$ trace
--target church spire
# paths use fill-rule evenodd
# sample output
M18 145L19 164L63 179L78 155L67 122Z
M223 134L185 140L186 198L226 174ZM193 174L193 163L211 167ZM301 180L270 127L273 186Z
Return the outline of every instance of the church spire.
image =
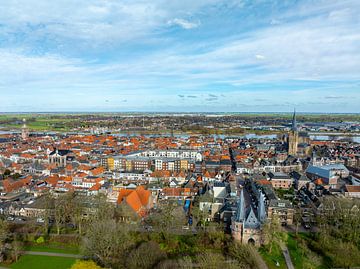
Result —
M26 120L24 117L23 121L23 125L21 129L21 136L23 140L26 140L27 139L29 135L29 131L26 124Z
M261 191L260 193L260 197L258 205L258 220L259 218L260 222L264 222L266 218L265 203L265 198L263 193Z
M245 202L244 195L244 191L243 189L241 190L240 199L238 201L236 216L236 220L237 222L241 222L244 221L245 217Z
M291 127L292 131L296 132L297 130L296 114L296 111L294 108L294 111L292 121L292 129Z

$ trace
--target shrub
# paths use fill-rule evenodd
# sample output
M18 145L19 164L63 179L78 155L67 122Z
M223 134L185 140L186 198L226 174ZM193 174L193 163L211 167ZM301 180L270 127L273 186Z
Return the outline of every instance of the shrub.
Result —
M45 243L45 240L43 236L40 236L40 237L35 240L35 241L37 244L41 244Z
M99 266L93 261L86 261L82 260L78 260L72 265L71 269L100 269L103 268Z

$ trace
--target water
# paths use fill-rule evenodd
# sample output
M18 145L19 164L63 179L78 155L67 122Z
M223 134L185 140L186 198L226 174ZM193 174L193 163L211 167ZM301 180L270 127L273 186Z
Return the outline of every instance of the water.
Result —
M351 141L356 143L360 143L360 135L349 136L315 135L310 135L311 140L330 141ZM244 135L212 135L215 139L218 138L223 139L227 137L241 138L252 139L276 139L278 134L269 134L259 135L252 133ZM132 137L136 136L153 137L173 136L171 133L153 134L142 134L135 132L121 132L119 133L113 133L112 135L121 137L128 136ZM185 134L173 134L174 137L184 139L188 138L193 135ZM19 133L19 131L4 131L0 130L0 135L11 134ZM41 132L36 132L39 133Z
M332 140L339 141L351 141L353 142L360 143L360 136L339 136L319 135L310 135L311 140L332 141ZM210 135L216 138L218 138L223 139L227 137L241 138L252 139L275 139L279 136L276 134L269 134L259 135L252 133L244 135ZM123 137L124 136L138 136L142 135L142 134L134 132L132 133L115 133L111 135ZM164 133L162 134L145 134L142 136L147 137L154 137L171 136L171 133ZM192 135L184 134L174 134L173 136L177 138L187 139Z
M248 134L244 136L242 136L248 139L276 139L277 137L277 135L275 134L258 135L256 135L258 134Z
M0 129L0 135L11 134L15 133L14 132L8 131L1 131Z
M160 137L169 136L167 137L173 136L173 137L186 139L193 135L187 134L173 134L169 133L155 134L142 134L134 132L132 133L112 133L112 135L122 137L127 136L131 137L135 136L154 137ZM216 134L212 135L203 135L206 136L211 136L215 138L218 138L223 139L227 137L241 138L252 139L273 139L277 138L277 135L275 134L259 135L255 134L237 135L225 135L221 134L217 135Z
M358 143L360 143L360 136L338 136L320 135L312 135L309 137L313 140L328 141L350 141Z

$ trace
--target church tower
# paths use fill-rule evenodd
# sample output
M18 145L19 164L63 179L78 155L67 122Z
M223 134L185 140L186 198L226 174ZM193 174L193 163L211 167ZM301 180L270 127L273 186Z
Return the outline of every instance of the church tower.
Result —
M299 139L298 131L297 127L296 116L296 112L294 109L294 112L292 122L292 126L290 132L288 136L288 154L293 156L297 155Z
M21 136L23 140L27 140L29 136L29 131L26 124L26 120L24 117L23 121L23 125L21 129Z

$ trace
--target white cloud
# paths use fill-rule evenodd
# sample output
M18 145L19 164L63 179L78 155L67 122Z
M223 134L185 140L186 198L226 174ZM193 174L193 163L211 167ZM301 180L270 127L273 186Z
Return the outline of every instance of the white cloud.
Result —
M45 38L63 42L67 39L71 39L83 42L90 42L91 45L115 42L121 43L140 38L148 37L157 31L173 18L173 23L187 29L193 28L198 26L199 22L192 22L180 18L186 14L192 14L200 10L204 7L221 1L220 0L178 1L155 0L151 1L105 0L79 0L75 1L61 0L57 1L37 0L8 0L6 1L0 1L0 35L7 35L11 37L20 33L29 41L38 40Z
M169 23L167 24L172 25L177 25L185 29L191 29L196 28L200 26L200 22L191 22L187 20L183 19L176 18L167 22Z
M261 60L265 59L265 56L258 54L257 55L256 53L255 58Z
M35 102L37 97L45 101L47 95L55 94L54 100L58 100L65 91L64 100L74 97L70 103L73 107L82 102L97 103L97 96L104 94L111 105L118 96L126 95L128 106L137 102L137 97L153 95L163 103L178 102L170 98L171 94L197 95L196 91L214 88L219 84L232 90L233 99L243 98L241 91L254 84L262 83L284 85L290 81L330 82L320 88L333 91L325 96L341 96L343 91L350 91L347 100L358 100L350 90L360 76L360 34L357 30L360 26L360 6L357 1L321 1L314 5L302 0L296 8L296 15L291 8L277 16L270 14L262 27L252 28L244 33L240 31L226 36L216 35L222 26L220 17L216 20L207 13L229 2L217 0L152 1L88 0L69 1L17 0L0 1L0 35L5 45L0 49L0 96L15 96L8 103L13 103L29 91L27 98ZM84 54L95 46L102 55L111 46L126 54L138 40L145 43L143 52L129 57L109 58L105 61L97 61L97 57L84 57L80 54L71 58L61 49L67 44L71 49L81 43ZM208 40L193 36L183 42L170 35L168 24L191 30L201 25L196 34L205 29ZM152 49L145 46L150 38L158 38L156 45L166 42L166 48ZM55 43L51 54L41 52L42 41ZM277 96L271 88L252 95L259 98L268 92L272 96ZM307 99L298 93L297 97L304 105ZM75 94L84 93L87 98L76 98ZM238 8L245 8L240 0L238 5L231 5ZM235 21L237 28L243 27L241 21ZM334 87L332 81L337 81L338 93ZM147 105L146 101L139 100L139 105ZM192 31L186 31L186 35L191 35ZM23 48L14 50L18 45ZM39 54L34 53L39 48Z
M68 59L56 55L30 56L25 55L20 51L8 51L0 48L0 85L10 85L26 83L32 81L44 80L47 81L52 79L57 80L60 78L65 81L70 75L75 77L84 72L86 68L82 66L82 61L77 59Z

